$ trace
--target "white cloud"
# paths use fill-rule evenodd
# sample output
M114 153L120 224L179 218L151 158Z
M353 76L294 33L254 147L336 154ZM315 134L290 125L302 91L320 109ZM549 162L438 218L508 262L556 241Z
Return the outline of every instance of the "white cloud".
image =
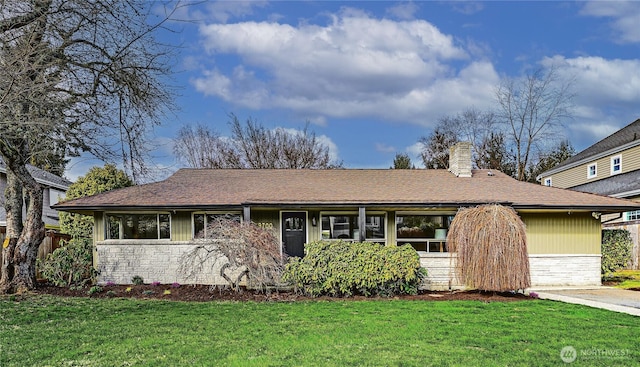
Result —
M270 22L246 22L230 24L210 24L199 27L204 47L214 58L218 55L237 55L243 62L226 71L222 71L221 62L216 62L217 68L206 72L191 81L197 90L243 107L258 109L271 108L287 108L299 115L347 118L360 117L381 117L387 120L429 125L442 115L458 111L470 104L482 108L492 103L493 89L499 78L491 63L484 61L469 61L469 52L455 42L452 36L444 34L431 24L423 20L401 21L374 18L352 9L344 9L338 14L332 14L328 25L301 24L297 26Z
M640 24L640 2L634 1L592 1L585 4L580 13L586 16L603 17L612 18L611 27L616 32L616 38L613 42L626 43L636 43L640 42L640 32L637 25Z
M382 153L391 153L396 152L396 148L387 144L383 143L376 143L375 146L375 150Z
M423 144L419 142L417 142L405 148L405 152L409 155L413 164L417 167L424 167L421 157L421 153L423 148Z
M409 2L404 2L392 7L386 9L386 13L398 19L407 20L415 19L414 18L415 13L420 9L413 1L407 1Z
M547 58L542 61L543 66L555 65L558 69L559 74L565 78L575 80L576 102L590 107L596 104L601 105L615 104L633 106L637 105L640 100L640 59L626 60L616 59L610 60L599 57L586 57L566 58L562 56L556 56L552 58Z
M567 122L568 126L566 133L578 151L583 149L607 136L638 118L640 114L640 66L640 60L605 59L601 57L585 57L565 58L563 55L542 59L541 64L545 67L555 66L559 76L566 80L573 80L573 90L575 94L573 115L574 119Z

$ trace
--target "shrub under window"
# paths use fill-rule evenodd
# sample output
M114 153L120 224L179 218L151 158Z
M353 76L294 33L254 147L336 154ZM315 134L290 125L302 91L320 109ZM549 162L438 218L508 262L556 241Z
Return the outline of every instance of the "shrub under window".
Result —
M306 255L303 259L296 257L290 258L285 270L283 279L293 285L297 291L303 294L313 296L327 295L334 296L350 296L358 294L367 296L376 295L389 296L397 294L415 294L425 274L424 270L420 266L419 257L411 246L382 246L377 243L364 242L360 243L353 243L341 241L319 241L305 245Z

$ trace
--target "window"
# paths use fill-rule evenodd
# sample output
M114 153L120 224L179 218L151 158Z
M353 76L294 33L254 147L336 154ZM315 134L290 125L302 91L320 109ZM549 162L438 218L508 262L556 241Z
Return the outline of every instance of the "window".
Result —
M636 211L628 212L625 213L625 220L627 221L631 221L640 220L640 210Z
M159 213L157 214L107 214L107 239L170 239L170 214Z
M447 252L446 237L450 224L453 219L454 215L415 215L411 214L407 215L400 214L396 216L396 229L398 245L411 244L417 251L438 252Z
M360 233L358 221L358 214L324 214L321 216L322 230L322 239L340 239L352 241L360 241ZM385 223L385 214L367 214L365 220L366 229L365 232L365 240L372 242L384 242L386 238Z
M590 165L589 164L587 171L587 178L595 178L597 175L597 164L595 163Z
M65 199L66 194L64 191L55 189L53 188L49 188L49 206L52 206L56 204L61 200Z
M193 238L207 238L207 228L218 220L222 219L233 220L241 223L241 215L238 213L193 213Z
M621 161L621 155L619 155L611 158L611 175L618 174L622 172Z
M544 185L547 186L551 187L552 185L552 179L551 177L544 179Z

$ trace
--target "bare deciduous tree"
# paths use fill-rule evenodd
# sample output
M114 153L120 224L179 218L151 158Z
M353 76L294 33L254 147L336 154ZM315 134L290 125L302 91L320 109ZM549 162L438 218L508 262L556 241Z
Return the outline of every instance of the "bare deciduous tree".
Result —
M164 82L169 70L170 49L156 40L154 34L163 27L170 15L158 17L155 10L160 3L111 0L17 0L0 2L0 141L0 154L6 165L10 186L20 194L7 194L5 204L9 217L14 216L23 227L8 221L9 245L3 248L7 264L3 264L0 280L0 289L7 291L22 291L35 287L35 255L44 234L42 219L42 188L27 171L26 164L43 156L53 146L71 155L86 151L105 160L123 159L128 172L135 178L144 172L147 134L171 104L171 92ZM23 191L26 198L26 217L22 218L21 203Z
M557 141L562 135L558 133L565 120L571 117L572 100L574 96L571 90L573 81L561 81L555 68L550 68L546 72L540 68L520 79L505 79L496 90L496 99L499 109L498 118L506 127L504 131L514 150L516 174L516 178L521 181L527 180L527 169L532 159L539 149L544 149L543 144Z
M243 125L236 116L232 114L230 123L231 127L231 137L227 138L221 136L214 131L201 125L195 127L187 126L182 128L174 142L174 153L186 161L189 166L196 168L240 168L263 169L273 168L290 169L318 169L339 168L341 164L331 162L328 147L320 142L315 133L308 130L308 123L303 130L292 131L281 128L270 130L250 118Z
M460 141L467 141L472 143L472 159L476 167L483 168L491 168L482 166L484 162L482 158L492 153L484 150L491 146L485 143L489 142L496 125L495 116L492 112L484 112L474 108L469 108L455 115L441 117L431 135L418 139L422 146L422 158L426 168L448 168L449 152L449 147Z
M206 230L206 235L198 233L199 244L181 258L179 272L187 278L197 277L200 273L210 271L219 271L219 275L225 279L234 290L239 291L239 282L246 275L247 285L257 290L268 293L281 283L281 278L286 262L286 256L283 252L281 243L275 231L259 227L253 223L242 223L237 220L220 216L209 223ZM227 268L234 276L227 274Z

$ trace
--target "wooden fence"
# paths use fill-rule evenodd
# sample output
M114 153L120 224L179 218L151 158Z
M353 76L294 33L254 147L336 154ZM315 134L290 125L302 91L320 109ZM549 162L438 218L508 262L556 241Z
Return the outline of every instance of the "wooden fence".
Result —
M48 254L52 253L53 251L61 246L61 240L69 241L70 236L65 234L60 233L54 230L47 230L45 237L39 247L37 255L38 259L44 260ZM6 227L0 227L0 243L3 243L6 236ZM2 257L3 255L0 250L0 264L3 259Z

